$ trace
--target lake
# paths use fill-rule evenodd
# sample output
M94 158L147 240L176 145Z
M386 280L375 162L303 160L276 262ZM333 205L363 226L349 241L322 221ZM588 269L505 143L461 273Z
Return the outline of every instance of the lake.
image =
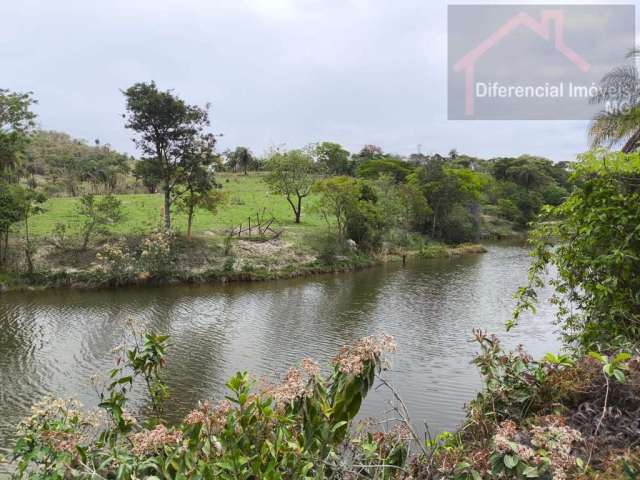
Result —
M173 395L167 410L171 420L179 420L203 399L217 400L224 394L224 383L236 370L247 370L259 376L276 377L305 357L310 357L326 364L342 345L381 330L396 337L399 352L392 357L392 371L386 373L405 402L418 429L427 423L431 434L456 427L464 417L463 405L481 388L479 373L470 362L478 348L470 341L473 328L481 328L500 335L508 347L521 343L536 356L559 349L553 322L554 309L544 302L534 319L526 319L508 335L503 328L514 304L513 291L525 281L529 261L527 249L514 244L491 244L488 253L447 259L410 260L407 265L389 264L359 272L271 282L97 290L56 290L0 294L0 447L9 448L17 422L28 413L31 403L46 395L78 398L88 407L96 406L96 397L90 378L95 373L105 373L112 367L113 348L121 343L129 318L150 330L171 335L165 378ZM383 417L392 395L381 388L367 398L361 415ZM149 407L146 397L134 394L130 409L139 414Z

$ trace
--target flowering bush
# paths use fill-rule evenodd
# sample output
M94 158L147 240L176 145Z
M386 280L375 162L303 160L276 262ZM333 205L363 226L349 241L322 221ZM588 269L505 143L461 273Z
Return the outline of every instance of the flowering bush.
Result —
M590 356L575 362L562 355L548 355L538 362L522 351L502 352L497 339L476 332L482 350L476 360L487 384L471 405L466 425L456 433L446 432L422 442L399 407L395 411L400 417L388 431L380 431L376 419L355 425L354 420L378 373L385 368L385 355L396 350L394 339L385 335L367 337L341 349L333 359L328 374L323 375L318 363L305 358L298 367L289 369L278 383L257 382L247 372L239 372L227 382L228 394L218 403L202 402L176 426L163 422L163 406L169 393L162 379L168 337L133 331L133 345L116 347L117 363L98 390L101 399L98 413L84 413L76 402L49 399L33 407L33 415L20 424L15 451L15 478L220 479L311 479L496 480L637 479L640 451L635 445L639 442L636 413L640 407L640 361L637 356L625 363L625 384L616 381L615 366L606 369ZM154 413L143 423L127 412L128 394L135 385L145 385ZM563 393L561 399L547 392L554 388ZM571 382L578 391L566 390Z
M540 424L527 429L519 430L514 422L510 420L501 423L494 436L494 452L490 459L493 475L502 475L506 478L536 478L554 480L565 480L568 473L577 469L577 459L572 453L572 446L582 440L581 434L575 430L565 425L563 418L558 416L546 416L539 419Z
M163 229L159 229L143 240L139 256L140 269L151 274L156 274L166 272L170 269L175 260L175 235Z
M384 335L364 338L352 346L343 348L334 360L329 376L321 375L319 366L310 359L303 360L299 367L290 369L281 383L259 385L245 372L238 373L226 383L230 393L218 404L202 403L173 428L161 422L161 403L166 397L166 388L160 378L168 337L148 334L135 339L133 347L116 350L122 355L100 395L105 422L97 422L80 411L75 403L51 401L34 407L34 415L21 424L15 455L18 467L15 478L164 478L225 478L233 479L278 478L390 478L400 471L407 457L407 440L411 435L407 429L395 429L388 433L372 432L352 439L348 437L349 428L373 382L376 373L384 367L384 354L395 350L393 339ZM128 394L138 376L143 377L157 414L142 427L125 412Z
M96 255L97 270L109 276L115 283L123 283L134 273L135 267L134 257L124 246L115 244L105 244Z

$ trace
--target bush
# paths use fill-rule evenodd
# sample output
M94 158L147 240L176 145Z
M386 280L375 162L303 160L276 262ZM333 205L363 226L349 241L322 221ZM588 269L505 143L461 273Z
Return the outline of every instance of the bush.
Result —
M552 265L557 273L551 282L556 292L552 300L559 306L559 321L568 342L585 349L605 350L628 343L637 344L640 338L640 238L638 234L640 221L640 154L612 154L590 153L581 157L575 165L571 179L575 187L568 199L558 207L546 207L532 235L533 261L529 274L530 282L519 290L517 307L509 327L514 325L522 312L533 308L536 300L536 290L544 284L547 268Z
M128 279L132 277L135 272L135 258L127 249L125 245L111 244L106 244L100 249L96 255L96 261L98 265L98 269L116 286L126 284Z
M176 238L173 232L168 232L162 228L160 228L142 241L139 255L140 269L154 275L170 272L176 260L175 243Z
M402 428L379 434L366 433L353 438L349 436L349 428L384 361L384 354L395 349L394 341L388 336L367 337L348 347L343 347L334 359L330 375L322 376L318 364L309 359L302 360L299 368L290 369L281 383L258 388L246 372L237 373L227 383L228 395L217 404L202 403L178 425L170 427L161 422L162 406L168 394L161 377L168 337L146 333L143 337L134 337L134 345L119 351L118 366L111 371L107 382L99 387L103 416L85 413L73 402L49 400L35 406L33 415L20 424L14 453L17 461L16 478L154 478L163 479L186 478L227 478L231 479L278 478L345 478L355 476L375 478L391 478L406 460L408 432ZM137 378L142 380L152 401L154 416L143 427L127 413L128 395Z
M466 207L461 205L456 205L442 222L442 240L450 244L455 244L467 242L476 239L478 232L478 227L472 215Z

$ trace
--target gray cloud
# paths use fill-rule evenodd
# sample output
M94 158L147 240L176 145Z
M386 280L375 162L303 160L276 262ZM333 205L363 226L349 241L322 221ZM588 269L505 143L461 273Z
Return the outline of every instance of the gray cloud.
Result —
M37 107L42 128L62 130L87 140L100 139L121 150L136 153L129 134L123 127L124 102L120 90L137 81L155 80L161 88L171 88L192 103L212 102L212 130L225 133L219 145L222 149L242 143L261 153L270 144L298 147L314 141L335 140L356 151L363 143L376 143L393 152L409 155L420 143L424 152L445 152L452 148L482 156L512 155L527 152L565 161L586 148L586 122L548 122L448 121L446 117L447 3L440 0L242 0L148 0L95 2L75 0L24 0L0 5L0 55L2 59L2 87L34 91L41 104Z

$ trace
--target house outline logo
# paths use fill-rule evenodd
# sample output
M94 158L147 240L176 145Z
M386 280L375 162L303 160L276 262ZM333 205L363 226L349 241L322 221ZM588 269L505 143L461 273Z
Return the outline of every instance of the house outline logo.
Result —
M541 10L540 22L525 12L521 12L515 15L477 46L462 57L453 67L456 72L463 72L465 77L465 116L474 116L474 102L473 87L475 80L475 70L476 62L486 53L499 43L514 30L521 27L526 27L547 41L551 40L552 31L551 26L552 20L554 25L553 33L555 49L561 53L583 72L589 71L591 67L587 61L567 45L564 38L565 24L564 10Z

